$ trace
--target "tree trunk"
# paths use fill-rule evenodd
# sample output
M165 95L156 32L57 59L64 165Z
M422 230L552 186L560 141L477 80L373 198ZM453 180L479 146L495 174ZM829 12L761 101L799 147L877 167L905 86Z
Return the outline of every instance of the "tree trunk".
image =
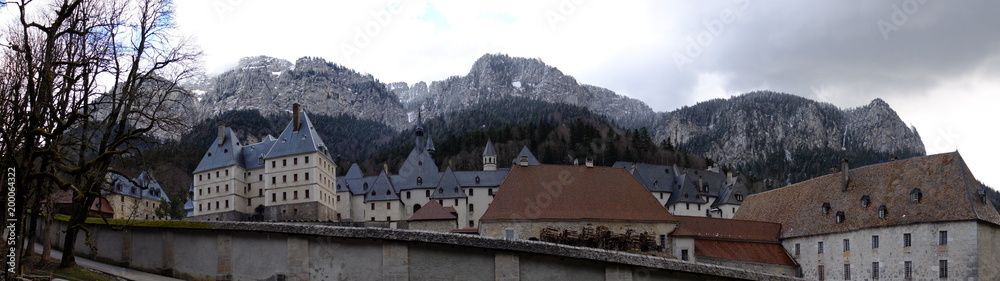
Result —
M36 231L38 224L38 210L33 210L33 212L27 216L31 217L30 218L30 222L26 237L24 245L24 251L22 256L22 260L25 260L25 258L30 257L33 253L33 246L36 241L35 237Z
M51 233L52 219L53 213L50 199L50 203L46 204L45 216L43 217L42 236L42 245L43 247L41 257L42 261L50 259L51 255Z
M94 199L90 196L85 196L82 202L74 201L73 206L73 211L69 220L64 243L63 252L60 263L59 268L68 268L76 265L74 252L76 239L80 229L82 229L88 215L88 211Z

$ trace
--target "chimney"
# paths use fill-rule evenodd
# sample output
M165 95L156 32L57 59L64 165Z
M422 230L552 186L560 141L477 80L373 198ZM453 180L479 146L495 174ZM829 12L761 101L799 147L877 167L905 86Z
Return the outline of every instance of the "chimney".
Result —
M703 180L701 176L699 176L698 179L698 188L701 192L701 190L705 190L703 183Z
M587 168L593 168L594 166L594 162L592 158L588 157L585 160L585 164Z
M301 126L301 108L300 104L296 103L294 104L293 105L293 131L298 132Z
M226 123L222 120L218 120L217 123L218 128L217 141L218 145L222 145L223 144L225 139Z
M637 163L633 162L631 165L631 169L634 171L637 167Z
M520 166L524 166L524 167L528 166L528 156L520 156L519 158L519 162Z
M383 168L385 173L388 175L389 171L388 172L388 167L387 163L383 163Z
M846 192L848 187L849 179L849 163L847 159L845 157L842 162L841 174L842 174L841 182L842 186L842 192Z

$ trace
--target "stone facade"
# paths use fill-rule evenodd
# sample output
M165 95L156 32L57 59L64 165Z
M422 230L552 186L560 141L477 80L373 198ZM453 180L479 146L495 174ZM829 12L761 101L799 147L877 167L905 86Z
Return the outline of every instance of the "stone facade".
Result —
M850 265L850 280L875 279L874 263L878 263L877 268L877 277L886 280L939 280L945 278L957 280L994 280L998 279L996 252L985 252L997 249L998 226L974 221L924 223L911 225L866 229L842 233L791 238L782 241L783 246L800 263L804 279L820 279L819 267L823 267L825 280L845 280L845 265ZM942 277L942 261L947 261L947 277ZM911 276L906 276L906 262L911 263ZM905 246L904 237L908 233L910 237L910 247ZM941 244L941 232L946 232L946 245ZM845 251L844 240L848 241L850 251ZM819 242L823 242L823 252L819 253ZM872 245L877 236L877 249Z
M485 236L500 237L516 239L522 239L537 240L542 230L548 227L554 227L558 229L562 229L579 230L585 227L590 227L595 228L601 226L608 227L611 232L617 234L624 233L629 229L633 230L637 233L646 233L660 237L669 235L675 228L677 224L661 222L625 221L598 221L590 220L586 221L580 220L567 221L547 220L532 220L530 221L485 221L480 228L480 234ZM670 245L658 244L662 247L669 248ZM513 233L513 238L508 235Z

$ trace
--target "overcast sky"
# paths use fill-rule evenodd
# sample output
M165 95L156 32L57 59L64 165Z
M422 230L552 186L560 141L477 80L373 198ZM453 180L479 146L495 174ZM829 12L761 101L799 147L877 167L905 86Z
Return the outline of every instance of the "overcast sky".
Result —
M466 1L366 1L362 3L335 1L176 0L176 19L181 31L193 37L205 52L204 64L209 74L223 71L245 56L268 55L293 61L301 56L317 56L374 76L384 82L410 82L442 80L450 76L467 74L474 61L485 53L504 53L514 56L538 58L585 83L599 86L644 101L657 111L668 111L703 100L761 89L785 92L847 108L865 105L875 98L885 99L904 120L918 129L930 154L959 150L977 177L993 187L1000 187L1000 165L997 160L1000 81L1000 1L958 1L911 0L865 1L590 1L582 0L478 2Z

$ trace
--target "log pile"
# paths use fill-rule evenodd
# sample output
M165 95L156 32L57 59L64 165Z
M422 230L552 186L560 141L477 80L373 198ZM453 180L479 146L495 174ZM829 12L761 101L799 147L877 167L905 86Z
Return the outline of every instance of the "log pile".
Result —
M551 226L542 229L539 236L539 240L547 242L576 246L588 247L619 251L640 252L660 251L661 248L657 245L656 236L647 232L637 233L635 230L629 229L622 233L615 233L605 226L602 225L595 228L588 226L583 227L578 231L574 229L562 229Z

